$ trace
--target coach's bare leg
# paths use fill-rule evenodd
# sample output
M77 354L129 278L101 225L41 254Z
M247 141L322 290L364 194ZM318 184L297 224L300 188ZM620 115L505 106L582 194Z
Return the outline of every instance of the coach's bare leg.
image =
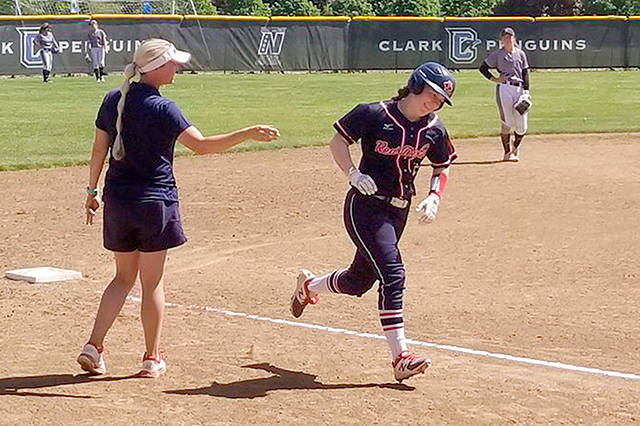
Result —
M115 253L116 275L105 290L102 296L89 342L101 351L105 336L121 310L127 296L131 290L138 274L139 262L139 252Z
M165 300L163 281L164 268L167 252L167 250L157 252L145 253L140 253L140 279L142 286L142 297L141 316L144 333L146 349L146 354L155 356L159 355L160 338L164 312Z

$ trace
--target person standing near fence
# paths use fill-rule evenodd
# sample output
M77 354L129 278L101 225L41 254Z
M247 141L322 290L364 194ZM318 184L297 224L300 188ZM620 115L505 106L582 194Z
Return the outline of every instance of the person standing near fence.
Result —
M50 26L46 21L40 27L38 35L34 38L34 44L40 48L40 55L42 62L42 67L43 83L50 83L50 77L53 66L53 54L59 52L59 45L54 36Z
M433 168L428 194L416 209L420 214L420 222L429 223L434 220L448 180L449 166L456 157L455 150L444 125L436 113L445 103L451 105L456 81L447 68L438 63L428 62L415 69L406 84L392 100L359 105L333 124L336 132L330 144L331 152L336 163L345 174L351 187L346 196L343 215L346 231L357 249L350 267L318 276L305 269L300 272L290 303L290 311L295 318L300 317L307 305L316 303L319 294L336 293L361 297L378 281L378 313L384 334L391 351L392 366L396 380L401 381L425 371L430 365L429 359L412 353L408 350L403 321L403 303L406 275L398 245L407 221L412 197L417 193L413 182L425 157L430 161ZM360 140L362 145L362 158L358 168L353 164L349 146Z
M90 20L89 23L90 29L88 35L88 54L92 63L95 76L97 82L104 82L104 76L105 58L108 51L108 39L105 31L100 28L96 20Z
M204 137L198 129L190 123L176 103L162 96L159 91L160 86L171 84L178 69L190 60L191 54L177 50L171 42L159 39L148 39L135 50L133 63L126 66L121 87L107 94L98 112L85 205L87 224L92 224L96 213L101 204L98 194L98 183L109 148L111 153L104 188L103 240L105 248L114 252L116 272L114 277L103 293L90 337L77 359L82 369L92 374L104 374L106 370L103 354L105 336L118 315L137 278L140 279L142 291L141 317L146 347L142 363L141 377L157 377L166 372L166 364L160 352L160 337L165 306L163 279L167 250L186 243L179 212L177 187L173 171L174 148L176 140L198 154L217 153L250 139L267 142L279 138L278 129L260 124L226 134ZM139 82L130 83L131 78L139 74Z
M482 74L489 80L496 83L496 99L501 121L501 139L504 150L503 161L520 161L520 147L527 130L528 110L531 105L529 73L529 64L525 52L516 46L516 37L515 32L510 26L501 30L500 37L503 47L492 51L483 62L479 69ZM499 76L495 77L488 69L493 68L498 70ZM510 139L512 129L514 130L514 140L512 147Z

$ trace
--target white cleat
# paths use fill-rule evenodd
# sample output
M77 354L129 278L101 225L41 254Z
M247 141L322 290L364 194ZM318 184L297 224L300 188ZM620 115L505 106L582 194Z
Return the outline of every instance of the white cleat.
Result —
M87 343L83 348L80 355L78 356L77 361L80 365L83 370L91 374L96 375L101 375L106 373L106 366L104 360L103 354L104 350L100 351L91 343Z
M508 153L505 153L503 157L503 161L510 161L511 156L511 152L506 152Z
M303 269L297 277L296 287L291 298L290 307L290 311L295 318L299 318L308 304L316 304L319 299L317 295L311 296L309 295L308 284L311 279L315 277L313 273L305 269Z
M431 361L424 357L412 353L408 351L405 351L396 358L392 365L394 369L394 375L396 380L400 383L404 380L418 374L424 373L431 365Z
M166 363L164 360L162 355L156 356L152 356L145 353L143 357L143 362L141 371L137 375L138 377L149 378L156 378L166 373L167 370Z

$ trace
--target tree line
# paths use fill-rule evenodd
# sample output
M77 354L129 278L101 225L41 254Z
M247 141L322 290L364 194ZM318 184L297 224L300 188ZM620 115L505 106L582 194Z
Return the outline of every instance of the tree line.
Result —
M640 0L559 0L555 1L541 0L211 0L214 13L231 15L294 16L423 16L461 16L465 17L482 16L564 16L597 15L640 15Z
M482 16L567 16L594 15L640 15L640 0L433 0L196 0L150 1L153 12L144 12L143 7L145 1L118 0L111 2L94 2L94 6L102 6L98 13L169 13L168 5L173 3L176 13L191 13L194 6L199 14L216 15L295 16L459 16L465 17ZM69 13L69 0L19 0L23 14L62 14ZM0 0L0 14L15 14L15 0ZM79 0L80 13L97 13L88 6L87 1ZM108 6L112 9L103 9Z

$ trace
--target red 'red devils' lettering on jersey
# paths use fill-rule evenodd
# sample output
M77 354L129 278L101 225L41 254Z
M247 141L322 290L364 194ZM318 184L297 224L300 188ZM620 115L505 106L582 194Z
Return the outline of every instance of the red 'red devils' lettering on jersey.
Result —
M415 195L414 179L424 158L428 159L433 167L447 167L456 157L455 150L444 125L435 112L415 121L408 120L399 109L396 100L370 104L360 104L334 124L335 129L349 144L361 141L362 155L359 167L361 172L370 176L375 181L378 188L377 194L408 199Z
M426 156L429 146L427 145L419 149L407 145L400 147L390 148L388 142L379 139L376 143L375 151L380 154L392 156L398 155L402 157L414 159L422 159Z

